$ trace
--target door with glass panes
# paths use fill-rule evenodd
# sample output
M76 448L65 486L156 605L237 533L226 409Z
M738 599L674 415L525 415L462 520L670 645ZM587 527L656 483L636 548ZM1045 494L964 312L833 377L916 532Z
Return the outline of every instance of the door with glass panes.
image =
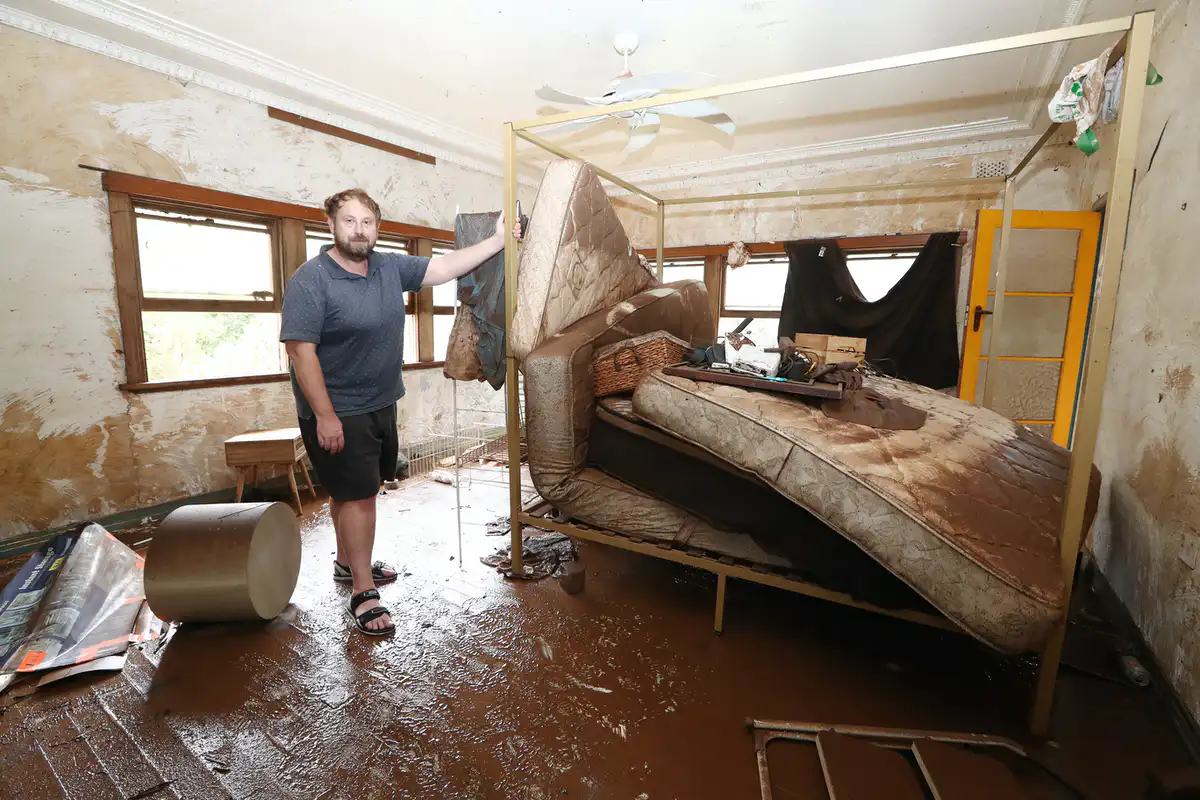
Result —
M1006 280L1003 324L999 336L994 338L990 319L994 309L1002 213L998 210L980 211L964 348L960 397L971 402L982 402L987 371L997 370L991 408L1065 447L1069 445L1088 317L1101 217L1097 212L1014 211Z

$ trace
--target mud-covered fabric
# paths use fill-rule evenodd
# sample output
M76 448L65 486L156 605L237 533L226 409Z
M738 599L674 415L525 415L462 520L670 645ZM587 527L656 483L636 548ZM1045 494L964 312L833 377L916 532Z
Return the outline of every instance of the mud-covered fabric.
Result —
M523 361L526 429L531 480L541 496L567 515L592 526L677 547L686 546L755 563L784 568L792 566L786 558L766 550L746 533L721 531L685 510L588 465L588 438L596 406L591 367L595 349L651 331L664 330L695 346L710 341L713 322L707 293L702 282L686 281L649 289L579 321L546 340Z
M461 327L460 337L465 336L467 347L448 348L445 371L446 376L461 380L486 380L496 390L504 385L506 344L505 325L505 256L502 250L457 280L457 294L461 305L450 337L456 342L455 332ZM455 249L462 249L486 240L494 234L499 212L460 214L456 217ZM474 353L468 348L473 339Z

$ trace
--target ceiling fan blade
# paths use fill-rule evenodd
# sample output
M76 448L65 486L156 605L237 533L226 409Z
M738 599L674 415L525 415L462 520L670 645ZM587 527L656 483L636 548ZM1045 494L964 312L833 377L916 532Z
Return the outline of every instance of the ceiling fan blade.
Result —
M630 126L630 138L622 152L629 154L639 151L651 143L656 136L660 128L660 116L652 112L648 112L631 120Z
M693 100L655 108L656 113L676 116L689 117L712 125L727 134L733 135L736 126L730 117L708 100Z
M623 93L647 90L661 91L698 89L713 85L717 82L716 76L705 73L676 72L678 73L651 73L640 75L636 75L620 81L616 88L618 92Z
M591 99L579 96L569 94L556 90L549 86L544 86L535 92L535 96L541 99L546 100L551 102L588 105L595 104Z

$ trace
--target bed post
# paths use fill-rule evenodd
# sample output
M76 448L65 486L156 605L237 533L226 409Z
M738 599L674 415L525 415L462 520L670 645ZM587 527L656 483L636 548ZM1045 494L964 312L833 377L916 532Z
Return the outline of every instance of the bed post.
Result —
M996 281L988 350L988 369L985 378L982 399L980 405L985 408L992 408L994 389L997 381L999 349L999 335L1003 315L1007 273L1007 265L1012 233L1012 221L1016 190L1016 173L1006 176L1002 205L1002 224L999 253L996 270Z
M661 199L657 201L657 244L656 255L657 259L656 274L659 281L663 281L664 271L663 255L664 247L665 225L665 202Z
M513 236L512 228L516 218L517 192L516 135L512 123L506 123L504 127L505 183L504 213L506 221L505 240L506 340L507 344L506 365L506 432L509 462L510 523L511 533L511 573L519 575L524 574L520 515L522 511L520 441L520 406L517 360L513 350L511 334L515 315L517 298L517 243Z
M1082 538L1085 510L1100 421L1102 398L1105 386L1132 193L1134 172L1154 21L1154 11L1146 11L1134 15L1129 34L1121 102L1115 135L1111 138L1116 155L1109 193L1105 227L1096 283L1099 288L1095 301L1091 339L1086 348L1086 360L1081 380L1081 397L1075 428L1063 517L1061 556L1064 587L1064 615L1053 631L1042 656L1031 720L1032 731L1039 736L1047 733L1050 724L1057 673L1067 628L1076 561Z

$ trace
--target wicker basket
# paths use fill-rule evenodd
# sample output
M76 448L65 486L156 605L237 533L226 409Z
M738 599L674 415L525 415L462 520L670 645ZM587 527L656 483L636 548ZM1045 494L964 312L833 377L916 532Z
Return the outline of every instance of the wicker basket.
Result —
M594 384L594 396L599 397L633 390L644 375L655 368L683 362L690 349L687 343L663 331L657 331L619 342L597 351L593 360Z

